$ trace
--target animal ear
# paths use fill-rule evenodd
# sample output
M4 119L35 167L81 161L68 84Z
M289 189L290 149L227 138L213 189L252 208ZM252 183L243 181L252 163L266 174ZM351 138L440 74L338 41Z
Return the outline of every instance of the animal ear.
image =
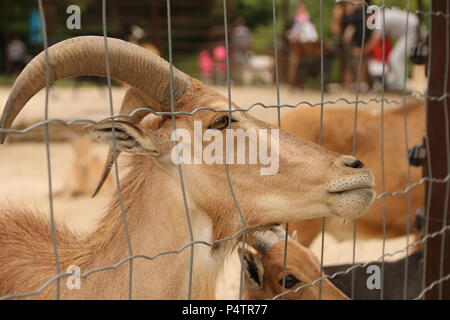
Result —
M114 131L116 146L117 150L134 154L159 156L158 147L160 138L148 129L143 129L131 123L123 121L114 121ZM113 128L112 121L108 121L102 123L90 125L84 128L87 134L99 142L108 144L108 145L113 146Z
M238 248L238 253L242 263L244 264L244 275L251 287L258 289L262 288L263 284L264 275L264 271L262 263L259 257L247 248L244 249L244 253L242 255L242 248Z
M292 233L291 238L291 240L298 241L298 231L296 230Z

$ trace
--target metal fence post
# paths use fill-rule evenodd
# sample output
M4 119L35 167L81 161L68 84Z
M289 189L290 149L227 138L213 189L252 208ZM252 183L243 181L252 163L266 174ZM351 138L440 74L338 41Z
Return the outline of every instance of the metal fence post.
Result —
M433 177L441 180L449 174L447 165L448 163L446 145L446 138L449 134L450 129L446 120L450 121L449 113L444 110L448 107L449 99L447 94L450 90L449 84L446 80L450 71L448 60L448 43L450 39L450 31L446 30L448 25L446 15L433 15L431 19L431 33L430 64L428 85L426 125L429 142L429 154ZM428 214L429 226L428 234L441 230L445 224L449 225L449 219L445 220L449 207L446 203L449 197L448 178L445 183L434 183L427 180L427 186L432 183L432 190L430 194L430 206ZM450 273L450 255L446 254L441 256L442 234L428 240L426 263L426 282L427 286L440 279L440 272L441 259L443 259L443 277ZM444 281L434 286L426 295L426 299L450 299L450 281ZM450 1L432 0L432 11L447 13L447 9L450 5ZM450 249L450 232L446 231L444 247L448 250ZM427 176L428 167L424 167L424 175ZM438 99L429 97L443 97Z

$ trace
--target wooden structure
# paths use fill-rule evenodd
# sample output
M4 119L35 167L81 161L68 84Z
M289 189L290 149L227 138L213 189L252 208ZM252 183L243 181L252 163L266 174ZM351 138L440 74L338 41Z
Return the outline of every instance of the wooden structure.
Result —
M431 167L433 178L444 179L450 172L449 168L450 160L446 157L449 152L447 138L450 133L450 100L448 95L450 91L450 69L449 65L450 53L450 34L448 17L432 14L431 36L430 67L428 71L429 78L428 89L428 95L434 97L443 97L439 99L427 99L427 118L426 123L429 142L429 152L428 157ZM450 274L450 231L446 231L444 240L442 235L429 239L427 245L426 270L426 287ZM431 193L425 195L430 197L429 210L427 214L429 224L428 233L433 233L439 231L446 225L450 225L450 182L444 183L431 182ZM450 299L450 281L446 280L436 284L426 295L426 299ZM432 0L432 12L444 12L447 16L450 11L450 1ZM424 167L424 176L428 176L429 167ZM429 191L430 182L427 182L426 190ZM441 271L441 261L444 265Z

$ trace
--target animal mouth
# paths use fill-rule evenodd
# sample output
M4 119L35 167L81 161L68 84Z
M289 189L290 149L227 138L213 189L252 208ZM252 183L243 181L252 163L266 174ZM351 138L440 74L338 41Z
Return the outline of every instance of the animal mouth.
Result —
M373 177L369 173L361 176L350 176L339 179L334 180L327 184L327 192L331 194L342 194L365 190L369 191L374 190L375 185Z
M339 191L328 191L328 193L333 194L339 195L344 194L350 193L356 191L371 191L375 189L372 187L355 187L355 188Z

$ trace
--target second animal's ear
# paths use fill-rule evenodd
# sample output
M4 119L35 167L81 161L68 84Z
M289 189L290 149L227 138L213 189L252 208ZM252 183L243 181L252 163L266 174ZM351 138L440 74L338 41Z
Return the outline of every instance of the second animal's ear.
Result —
M298 241L298 231L296 230L292 233L291 238L291 240Z
M264 271L262 263L259 257L247 248L246 247L242 256L242 248L238 248L238 253L242 263L244 264L244 275L251 287L258 289L262 288L263 284L264 275Z
M135 125L124 121L114 121L114 131L117 150L135 154L159 156L158 147L160 138L149 130L142 129ZM97 124L90 125L84 128L85 130L91 137L99 142L108 144L108 145L113 146L113 128L112 121L108 121Z

